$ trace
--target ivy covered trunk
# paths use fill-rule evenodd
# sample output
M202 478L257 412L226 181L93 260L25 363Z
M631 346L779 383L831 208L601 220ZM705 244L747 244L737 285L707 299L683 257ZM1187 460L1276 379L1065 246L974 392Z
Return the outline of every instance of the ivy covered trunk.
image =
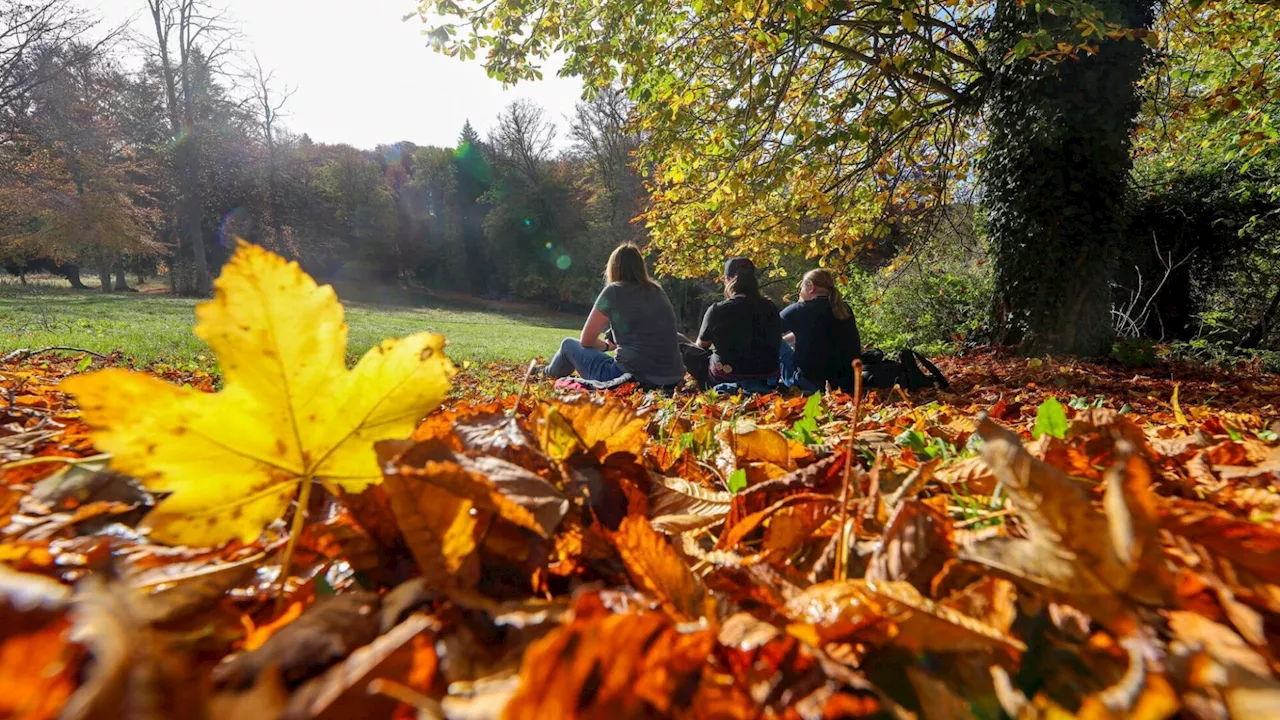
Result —
M1024 351L1093 355L1107 351L1112 335L1109 285L1126 240L1125 201L1127 178L1131 166L1130 137L1140 105L1135 88L1147 56L1145 44L1133 39L1098 41L1097 53L1057 61L1003 60L1025 36L1041 29L1059 29L1075 21L1034 11L1032 4L1005 0L998 4L988 39L992 66L996 67L985 111L991 137L983 163L986 205L995 258L996 290L995 324L1005 342L1016 344ZM1101 0L1094 3L1111 20L1129 28L1150 28L1153 14L1153 0Z

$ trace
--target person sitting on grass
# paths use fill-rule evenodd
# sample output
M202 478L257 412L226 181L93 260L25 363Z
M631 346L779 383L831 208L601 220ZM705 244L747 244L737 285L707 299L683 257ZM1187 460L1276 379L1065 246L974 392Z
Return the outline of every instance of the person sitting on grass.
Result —
M680 346L685 366L701 387L708 388L731 382L747 392L763 392L775 385L779 374L779 348L782 332L777 306L761 294L754 264L745 257L732 258L726 263L723 279L725 300L713 305L706 311L696 343Z
M643 386L670 387L684 380L684 369L680 355L674 310L664 290L649 277L640 251L635 245L625 244L615 249L609 259L605 274L606 286L598 296L578 339L565 338L548 365L540 369L543 374L552 378L568 377L576 371L585 381L608 382L629 373ZM608 328L611 338L601 337ZM616 357L606 353L616 350Z
M828 386L852 392L854 376L851 362L861 354L861 345L857 323L851 310L842 297L831 273L823 269L814 269L805 274L800 285L800 301L787 306L781 313L781 328L785 334L780 349L781 383L808 393L819 391Z

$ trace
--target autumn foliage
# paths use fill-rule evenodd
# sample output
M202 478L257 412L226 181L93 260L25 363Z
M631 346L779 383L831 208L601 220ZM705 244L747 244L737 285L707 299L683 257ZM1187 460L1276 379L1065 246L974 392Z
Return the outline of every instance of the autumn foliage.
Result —
M1146 375L1109 366L981 353L946 361L952 390L925 395L711 397L685 392L668 398L626 387L602 396L558 396L534 381L518 395L485 396L477 379L463 374L445 399L452 369L433 335L388 342L347 370L340 305L292 265L246 245L223 273L215 300L200 308L198 330L218 354L222 378L125 371L116 361L13 352L0 368L0 463L0 717L833 718L1264 718L1280 714L1280 605L1279 446L1280 381L1174 365Z

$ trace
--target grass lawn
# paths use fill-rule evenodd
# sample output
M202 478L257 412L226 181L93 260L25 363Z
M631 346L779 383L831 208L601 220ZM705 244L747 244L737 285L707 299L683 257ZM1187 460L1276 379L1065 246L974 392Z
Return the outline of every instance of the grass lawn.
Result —
M65 345L107 354L117 350L138 363L160 362L213 368L213 359L206 345L193 335L195 300L145 293L105 294L39 286L0 285L0 351ZM443 334L449 342L449 356L457 362L525 361L534 356L549 357L566 334L576 334L577 325L565 320L439 307L405 308L345 302L349 330L348 359L352 361L382 339L426 330Z

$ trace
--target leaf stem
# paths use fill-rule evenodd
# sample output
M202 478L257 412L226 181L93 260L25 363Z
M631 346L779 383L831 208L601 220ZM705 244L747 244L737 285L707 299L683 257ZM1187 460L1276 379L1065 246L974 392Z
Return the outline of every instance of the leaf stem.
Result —
M313 480L311 477L305 477L302 483L297 500L297 504L290 528L290 533L281 564L278 580L279 594L277 598L276 613L282 612L285 606L286 598L285 591L292 558L303 527L305 524Z
M848 505L850 490L851 469L855 438L860 417L860 407L862 391L862 359L855 359L852 364L854 376L854 399L853 418L850 426L845 458L840 505L840 519L839 544L837 548L834 578L841 581L846 579L848 546Z

